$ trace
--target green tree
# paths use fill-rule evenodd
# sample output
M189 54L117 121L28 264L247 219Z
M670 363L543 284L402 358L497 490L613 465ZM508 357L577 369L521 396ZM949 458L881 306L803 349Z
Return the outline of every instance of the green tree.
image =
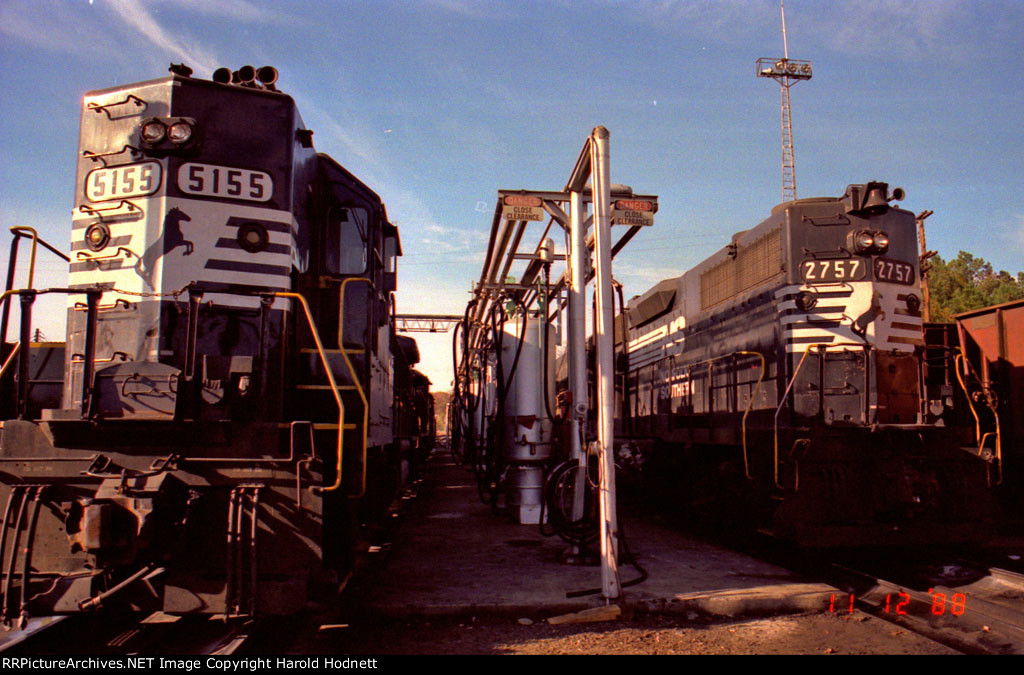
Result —
M929 285L931 322L952 322L955 314L1024 298L1024 272L1018 272L1016 278L1006 271L995 272L989 262L961 250L956 258L947 262L939 255L930 259L927 275Z

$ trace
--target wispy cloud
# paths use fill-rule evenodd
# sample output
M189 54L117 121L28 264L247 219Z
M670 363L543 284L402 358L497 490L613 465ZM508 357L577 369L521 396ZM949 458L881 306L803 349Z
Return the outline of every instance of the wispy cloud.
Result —
M53 52L85 55L99 53L110 53L117 45L105 20L105 13L101 16L94 11L89 13L69 12L66 5L52 2L41 1L37 2L6 2L0 9L0 35L12 43L25 45Z
M214 2L207 0L164 0L163 4L187 10L193 13L226 18L242 23L285 24L291 24L300 22L293 13L278 11L264 4L259 4L246 0L218 0ZM278 3L275 7L287 8L290 3Z
M971 36L963 33L961 29L973 8L961 0L935 0L927 2L906 2L902 0L865 0L861 2L829 5L830 11L825 14L814 12L796 24L810 34L825 38L824 45L841 53L857 55L869 55L880 52L892 53L894 49L906 58L917 59L941 55L948 58L957 52L972 51L981 46L971 44Z
M498 0L419 0L422 4L434 7L444 12L472 19L504 20L515 16L515 3Z
M135 2L131 0L108 0L116 16L139 35L164 52L195 66L200 70L211 72L217 68L220 61L209 48L194 41L179 32L171 32L158 22L145 3Z
M151 45L150 55L153 61L165 63L169 59L184 61L201 74L208 74L221 64L214 49L185 28L197 15L231 20L240 25L263 24L280 25L300 23L292 14L245 0L221 0L217 2L202 0L98 0L72 3L40 0L34 2L5 1L0 9L0 36L13 42L53 52L117 59L126 41L136 43L140 38Z
M977 52L985 47L984 37L963 33L969 15L992 5L964 0L933 0L914 2L903 0L857 0L843 3L790 3L786 18L790 45L805 59L810 52L824 50L850 55L869 55L880 52L891 54L895 48L902 57L913 60L940 55L947 57L957 53ZM781 18L777 0L642 0L637 3L605 2L605 6L628 9L627 20L643 22L661 30L671 30L690 37L721 44L744 44L754 40L767 40L778 34L781 48Z

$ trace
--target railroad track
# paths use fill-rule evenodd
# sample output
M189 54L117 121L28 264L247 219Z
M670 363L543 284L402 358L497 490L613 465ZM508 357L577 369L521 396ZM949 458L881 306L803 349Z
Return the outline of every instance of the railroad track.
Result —
M233 654L245 648L254 634L262 628L255 622L229 621L200 617L175 617L158 612L141 619L117 615L47 617L33 620L24 631L8 633L0 642L0 650L6 655L53 655L70 654L114 655L179 654L221 656Z
M860 611L885 620L958 651L969 654L1024 654L1024 573L1003 568L1020 564L1017 555L1007 556L1002 549L976 551L968 558L961 552L934 550L915 553L908 551L848 551L844 553L805 550L767 536L755 537L704 533L706 537L718 544L788 569L837 589L825 611L837 614L850 614ZM1008 550L1019 551L1017 540Z
M836 563L829 574L829 582L844 592L833 596L829 611L840 613L862 610L962 652L970 654L1024 654L1024 575L992 567L988 574L968 584L955 586L933 585L926 590L891 581Z

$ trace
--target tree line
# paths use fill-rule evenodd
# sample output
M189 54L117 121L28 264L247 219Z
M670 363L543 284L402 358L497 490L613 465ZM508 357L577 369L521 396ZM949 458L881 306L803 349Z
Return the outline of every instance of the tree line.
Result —
M930 321L935 322L952 322L956 314L1024 298L1024 271L1017 273L1016 277L1005 271L995 272L990 262L961 250L957 257L948 262L938 255L933 256L925 264L926 273L930 296Z

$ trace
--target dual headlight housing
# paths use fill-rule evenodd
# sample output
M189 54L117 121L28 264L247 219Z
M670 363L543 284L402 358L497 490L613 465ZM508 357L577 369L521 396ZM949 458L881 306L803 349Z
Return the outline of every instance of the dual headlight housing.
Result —
M849 238L850 247L857 254L867 254L876 255L883 254L888 250L890 241L887 233L883 231L860 230L851 232Z
M172 149L188 147L195 141L196 133L196 123L194 119L182 117L155 117L144 120L140 128L141 145L145 148L156 149Z

